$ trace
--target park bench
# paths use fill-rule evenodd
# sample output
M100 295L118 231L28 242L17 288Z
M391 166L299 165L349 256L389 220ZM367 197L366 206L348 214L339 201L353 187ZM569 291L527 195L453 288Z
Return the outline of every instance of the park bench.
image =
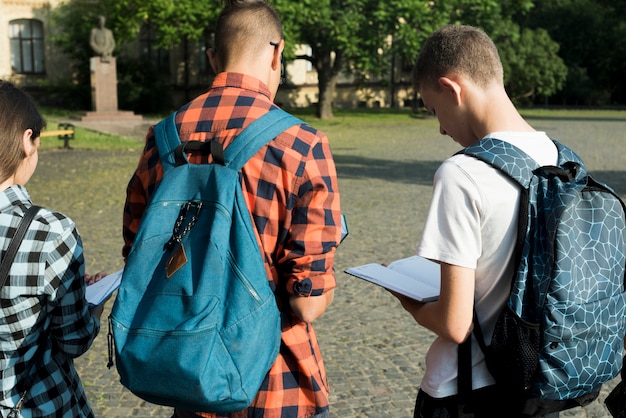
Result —
M74 125L69 123L58 123L58 130L54 130L41 132L41 137L49 137L58 136L58 139L64 141L64 149L72 149L69 145L69 140L74 139L75 131Z

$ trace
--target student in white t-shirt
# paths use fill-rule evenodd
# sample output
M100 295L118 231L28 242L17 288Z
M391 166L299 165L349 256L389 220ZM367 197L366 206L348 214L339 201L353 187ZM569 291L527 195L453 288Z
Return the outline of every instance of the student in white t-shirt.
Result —
M435 174L432 202L427 217L417 255L436 261L441 265L441 295L437 302L422 303L397 295L403 306L420 324L438 335L427 353L426 369L417 398L414 417L457 417L457 346L471 334L474 304L486 341L490 341L497 315L507 299L514 265L512 258L515 243L520 192L517 185L498 171L477 159L463 155L456 155L444 161ZM438 118L441 134L449 136L465 148L490 135L512 143L530 155L541 165L556 165L558 151L546 134L537 131L522 118L506 93L503 81L503 68L495 45L483 31L469 26L449 25L434 32L428 39L418 57L414 71L414 82L427 110ZM475 342L472 348L472 399L475 409L475 417L524 417L499 399L498 389L485 364L482 352ZM548 417L559 417L557 412Z

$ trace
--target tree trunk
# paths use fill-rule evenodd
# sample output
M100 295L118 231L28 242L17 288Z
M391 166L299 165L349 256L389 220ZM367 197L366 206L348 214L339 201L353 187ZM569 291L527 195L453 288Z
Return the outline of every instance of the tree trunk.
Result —
M324 74L318 73L319 93L319 98L317 110L317 117L324 120L334 119L333 110L333 99L335 91L337 77L330 74Z
M320 57L316 62L316 68L318 75L318 81L319 97L316 116L321 119L326 120L333 119L333 101L340 65L340 54L337 54L333 60L331 50L318 53L316 57Z

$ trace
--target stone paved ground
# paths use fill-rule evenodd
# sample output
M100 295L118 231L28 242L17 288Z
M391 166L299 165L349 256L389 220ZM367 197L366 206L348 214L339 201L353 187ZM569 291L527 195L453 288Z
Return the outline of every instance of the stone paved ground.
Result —
M438 135L437 125L431 120L416 120L402 126L376 123L351 127L355 133L349 137L333 136L333 125L327 127L335 155L340 181L343 211L348 217L350 235L340 248L337 257L338 283L335 300L327 312L316 324L331 387L331 414L338 418L406 418L412 416L414 398L423 372L424 356L433 335L413 322L396 300L383 290L342 273L345 268L370 262L386 262L411 255L418 239L429 197L432 176L440 161L457 149L453 141ZM127 135L137 139L137 147L124 151L55 150L41 152L39 170L28 185L35 202L60 210L76 220L84 240L89 272L121 269L120 245L121 215L125 185L137 161L145 126L117 124L88 126L93 129ZM577 120L548 118L530 120L535 126L579 151L595 175L613 185L622 196L626 196L626 169L623 164L626 147L626 116L619 118ZM104 326L92 349L76 362L97 417L170 417L170 409L145 403L125 390L119 383L115 369L106 369L107 355L106 326ZM593 418L609 417L601 401L616 382L610 382L594 405L561 413L564 417ZM104 318L112 305L109 301Z

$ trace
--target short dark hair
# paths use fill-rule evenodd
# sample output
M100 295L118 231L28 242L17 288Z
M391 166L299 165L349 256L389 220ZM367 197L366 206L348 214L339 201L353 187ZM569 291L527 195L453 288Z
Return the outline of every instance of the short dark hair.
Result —
M33 141L40 136L41 131L45 128L46 123L36 106L33 99L23 91L8 81L0 80L0 183L4 181L15 173L25 156L22 146L23 133L29 128L34 132L31 137Z
M283 38L282 26L279 15L275 8L266 1L262 0L227 0L217 20L215 31L215 40L214 49L222 63L226 63L233 52L255 51L271 41L276 42Z
M427 85L433 88L437 88L439 78L448 74L455 72L463 74L480 86L484 87L494 81L503 82L503 67L496 46L486 33L478 28L465 25L447 25L437 30L430 35L424 44L417 58L413 73L413 80L415 88L419 90Z

